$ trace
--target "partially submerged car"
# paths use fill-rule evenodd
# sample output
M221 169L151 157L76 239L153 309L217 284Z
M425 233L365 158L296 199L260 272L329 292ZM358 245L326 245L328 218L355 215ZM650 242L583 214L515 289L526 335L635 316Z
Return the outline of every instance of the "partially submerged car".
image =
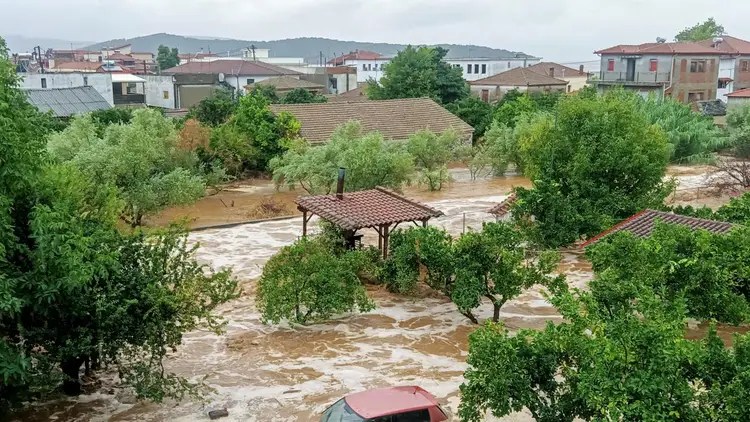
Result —
M448 413L441 408L434 396L422 388L414 386L407 387L391 387L371 390L350 395L341 399L328 408L322 416L321 422L440 422L449 420Z

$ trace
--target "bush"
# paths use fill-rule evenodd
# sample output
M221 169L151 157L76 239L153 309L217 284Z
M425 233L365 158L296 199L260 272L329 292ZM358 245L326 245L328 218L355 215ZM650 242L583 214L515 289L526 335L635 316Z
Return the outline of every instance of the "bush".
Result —
M238 102L234 97L233 93L226 89L219 89L213 95L203 99L189 111L189 116L196 119L201 123L210 127L215 127L227 122L236 110Z
M383 281L390 291L405 294L414 293L420 278L420 272L423 267L426 271L426 283L442 291L453 271L452 256L451 251L452 239L445 231L432 227L393 231L390 236L388 257L385 262Z
M385 141L382 135L376 132L364 134L358 122L350 122L336 129L328 143L313 147L306 143L297 145L281 157L272 161L270 166L273 170L273 177L278 187L285 184L292 189L300 185L309 194L326 194L331 192L337 181L337 172L340 167L347 168L345 188L349 192L375 188L381 186L399 190L409 182L414 168L413 159L401 144Z
M319 103L323 103L328 101L327 97L316 93L310 92L309 90L302 88L297 88L292 90L286 94L282 96L279 102L283 104L296 104Z
M261 313L263 322L277 324L283 319L300 324L327 319L334 315L352 311L367 312L374 308L374 303L368 298L365 288L359 278L359 273L368 267L368 255L361 251L351 251L340 254L334 254L325 243L317 239L302 238L291 245L283 248L266 263L259 281L256 302Z
M520 152L525 174L534 182L534 190L519 188L515 190L518 199L512 211L516 221L528 229L530 238L551 247L568 245L583 236L591 237L645 208L660 207L673 187L662 180L669 161L669 145L663 131L649 123L637 106L635 97L614 91L603 96L594 98L571 96L558 103L554 116L537 114L519 134Z
M406 146L408 153L413 156L416 166L420 171L420 183L426 185L430 191L434 191L441 190L444 183L448 182L452 179L446 165L452 160L456 158L456 150L460 145L460 140L457 132L449 130L439 134L424 130L417 133L409 137Z

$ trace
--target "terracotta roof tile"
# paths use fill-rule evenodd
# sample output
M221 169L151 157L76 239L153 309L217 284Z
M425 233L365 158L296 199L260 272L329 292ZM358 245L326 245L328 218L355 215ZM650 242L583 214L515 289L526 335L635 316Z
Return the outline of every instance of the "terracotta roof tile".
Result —
M362 50L356 50L349 53L332 59L328 61L328 64L343 64L347 60L375 60L383 57L382 54L370 51Z
M193 74L217 74L222 73L226 75L270 76L283 75L298 75L301 73L259 61L252 61L239 59L235 60L228 59L228 60L219 59L210 61L192 61L163 71L162 73L167 75L172 74L188 73Z
M472 85L516 86L546 86L567 85L569 82L550 77L537 71L533 71L528 68L521 68L519 67L485 78L469 82Z
M587 76L587 72L582 72L578 69L576 69L552 62L542 62L528 67L526 68L535 72L544 74L544 75L557 78ZM554 75L551 74L550 69L554 67Z
M357 73L357 69L353 67L347 66L336 66L332 67L327 67L325 71L329 74L355 74Z
M706 47L711 47L726 54L745 55L750 55L750 42L735 37L727 36L721 36L722 41L715 43L713 39L701 41L698 43Z
M672 43L646 43L638 45L619 45L594 52L597 54L647 54L656 55L665 54L669 55L682 54L707 55L719 55L724 53L711 47L703 45L699 43L691 42L674 42Z
M383 187L363 191L344 193L343 199L339 199L334 195L326 195L298 197L295 202L301 207L324 219L337 225L346 230L355 230L363 228L376 227L381 225L412 221L419 221L444 215L441 211L409 199Z
M728 94L724 94L728 97L733 98L750 98L750 88L744 88L746 89L741 89Z
M66 62L57 64L52 70L58 69L71 70L79 70L86 71L95 72L101 67L101 63L84 61L85 62Z
M516 194L512 194L504 200L488 210L488 213L492 214L499 217L503 217L509 213L512 206L516 201Z
M303 80L287 75L269 78L246 86L244 88L251 90L257 86L273 86L278 90L290 90L298 88L311 89L317 89L319 90L324 88L323 86L306 80Z
M735 225L730 223L712 220L702 219L664 212L647 209L620 223L587 241L582 246L584 247L597 242L604 237L610 234L622 231L627 231L632 233L638 237L645 238L650 236L654 229L656 221L660 221L664 223L686 226L694 230L702 229L721 234L728 233Z
M406 140L411 135L421 130L440 132L453 128L467 138L474 132L472 127L429 98L406 99L371 101L335 101L311 104L274 104L269 107L276 114L283 111L293 114L301 124L301 135L311 143L326 142L337 127L353 120L359 121L364 132L379 131L387 140Z

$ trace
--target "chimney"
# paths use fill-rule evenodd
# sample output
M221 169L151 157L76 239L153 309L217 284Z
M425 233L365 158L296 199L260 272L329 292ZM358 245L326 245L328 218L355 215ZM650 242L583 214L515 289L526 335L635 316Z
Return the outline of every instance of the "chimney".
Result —
M339 168L338 173L338 179L336 195L337 199L342 200L343 198L344 187L345 175L345 168Z
M550 77L555 77L555 69L554 67L550 67L549 70Z
M584 73L584 66L582 63L579 67L579 69L580 73Z

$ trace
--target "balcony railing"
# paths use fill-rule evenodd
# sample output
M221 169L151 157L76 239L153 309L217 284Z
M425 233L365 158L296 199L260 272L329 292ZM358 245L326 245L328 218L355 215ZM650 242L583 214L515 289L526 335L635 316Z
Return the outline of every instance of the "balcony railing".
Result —
M636 72L632 73L624 72L616 72L602 71L597 75L589 75L589 82L626 84L665 84L670 82L671 78L671 74L668 72Z
M145 104L145 94L113 94L114 105L132 105Z

